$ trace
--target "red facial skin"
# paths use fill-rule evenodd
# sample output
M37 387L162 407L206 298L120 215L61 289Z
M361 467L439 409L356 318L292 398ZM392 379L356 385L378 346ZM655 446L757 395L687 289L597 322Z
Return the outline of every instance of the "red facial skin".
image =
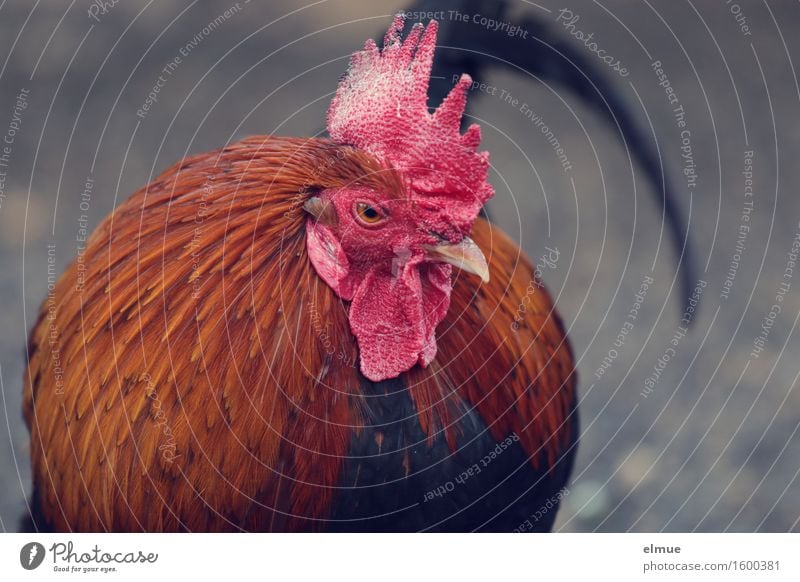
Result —
M307 227L307 245L310 258L318 274L343 299L351 302L349 319L351 328L359 343L361 371L369 380L378 381L397 376L417 364L427 366L436 354L435 326L444 318L449 306L452 266L426 259L425 247L445 242L458 243L461 237L457 235L445 240L435 228L439 222L434 211L422 209L406 198L391 198L363 187L321 192L319 199L332 207L325 209L326 225L309 216ZM359 215L359 205L367 205L369 219Z
M489 153L476 151L480 141L480 128L473 123L462 135L460 128L471 78L465 74L433 113L428 110L428 91L438 26L434 20L426 28L417 23L402 41L403 17L398 15L388 30L381 50L371 39L351 59L349 71L341 82L328 111L328 129L332 141L359 149L402 176L405 192L377 192L355 187L323 192L319 199L334 206L325 220L308 222L307 245L314 268L342 299L351 301L349 323L358 341L362 373L373 382L395 377L417 365L427 366L436 355L435 327L446 315L452 287L450 266L428 260L425 245L456 244L469 234L481 207L495 193L488 181ZM373 225L359 219L356 204L365 203L381 215Z

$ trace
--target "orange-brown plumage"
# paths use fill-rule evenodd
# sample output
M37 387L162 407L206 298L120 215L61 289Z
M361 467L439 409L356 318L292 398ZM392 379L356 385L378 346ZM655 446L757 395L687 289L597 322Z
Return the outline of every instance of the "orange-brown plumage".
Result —
M381 180L380 187L398 187L391 173L369 174L375 162L360 153L324 141L267 137L249 139L214 154L196 156L176 165L126 201L96 229L83 254L84 284L77 290L78 262L73 262L55 286L56 316L51 322L45 305L31 336L25 390L25 416L32 433L33 468L44 515L58 530L220 530L313 527L304 517L324 519L338 475L338 457L346 454L350 425L360 426L357 348L347 326L346 307L314 273L306 255L302 207L303 193L353 180ZM453 431L454 398L476 405L498 439L515 430L535 464L541 446L551 462L564 445L574 387L570 351L546 291L536 285L532 266L503 234L482 220L475 224L474 239L487 251L492 281L476 289L471 275L458 275L449 314L440 327L440 351L434 366L409 371L410 391L427 434ZM49 330L55 329L64 371L63 394L56 393ZM325 322L336 353L316 333L313 317ZM204 245L193 269L192 252L198 253L195 227ZM518 332L511 328L522 304L526 305ZM343 158L315 176L336 154Z

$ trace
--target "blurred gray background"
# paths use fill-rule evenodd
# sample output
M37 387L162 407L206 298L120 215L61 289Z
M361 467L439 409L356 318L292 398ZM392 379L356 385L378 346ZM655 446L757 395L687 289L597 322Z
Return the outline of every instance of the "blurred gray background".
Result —
M579 365L583 432L574 478L556 527L562 531L800 531L800 401L797 320L800 313L800 272L784 277L800 219L800 95L794 63L800 61L798 2L584 1L513 2L512 16L528 15L557 29L617 88L634 117L657 146L689 227L698 274L705 283L699 314L689 334L679 340L669 363L659 364L680 324L682 302L675 281L676 257L664 237L657 198L617 132L603 116L558 84L545 84L497 70L485 80L519 99L518 107L476 90L472 114L482 122L485 148L491 151L496 198L490 204L491 215L536 261L548 247L559 249L557 265L542 272L567 326ZM0 530L15 531L29 486L27 434L20 410L25 341L47 287L47 244L55 244L59 272L74 257L81 213L94 225L130 193L185 154L203 152L250 134L309 135L324 127L325 110L350 53L387 28L392 13L407 6L400 1L237 2L170 3L121 0L102 11L88 1L71 2L0 2L0 137L14 132L0 190L0 373L3 423L0 439ZM606 65L556 20L562 7L581 17L573 24L629 69L625 78ZM540 115L564 149L573 168L565 172L546 137L520 109L521 102ZM782 282L791 283L759 357L750 355ZM632 329L621 344L614 344L645 276L654 278ZM651 62L659 60L685 112L686 128L680 128ZM165 67L183 49L186 53L145 116L137 115ZM681 129L688 130L696 176L693 189L684 173ZM745 198L745 154L752 150L753 197ZM87 176L95 180L88 212L79 207ZM739 260L727 299L722 297L732 260ZM207 35L202 29L228 9L232 12ZM741 221L746 200L754 201L749 224ZM27 107L15 116L18 95L25 90ZM656 367L663 367L651 392L645 388ZM750 226L743 244L736 248L741 223ZM604 357L614 361L599 375Z

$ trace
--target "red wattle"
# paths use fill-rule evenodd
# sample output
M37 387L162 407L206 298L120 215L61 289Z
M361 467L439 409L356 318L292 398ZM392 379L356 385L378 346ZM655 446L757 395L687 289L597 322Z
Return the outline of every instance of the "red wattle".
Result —
M451 269L450 265L424 264L419 260L408 262L397 276L377 269L370 271L359 286L351 305L349 317L350 325L359 345L361 371L369 380L378 381L396 377L418 363L425 366L433 360L437 351L435 329L447 312L451 287Z
M310 260L319 276L344 300L352 300L349 312L349 324L359 346L361 371L369 380L378 381L396 377L418 363L424 367L433 360L437 351L435 329L445 316L449 306L452 266L444 264L425 263L421 256L411 256L393 273L378 266L367 268L351 265L339 242L328 228L309 219L307 223L307 247Z

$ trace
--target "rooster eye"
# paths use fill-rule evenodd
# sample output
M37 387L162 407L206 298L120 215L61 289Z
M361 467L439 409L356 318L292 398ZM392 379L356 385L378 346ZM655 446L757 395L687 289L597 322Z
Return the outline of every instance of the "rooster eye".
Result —
M355 205L355 212L358 219L363 223L367 225L374 225L384 219L383 213L370 204L365 202L357 202Z

